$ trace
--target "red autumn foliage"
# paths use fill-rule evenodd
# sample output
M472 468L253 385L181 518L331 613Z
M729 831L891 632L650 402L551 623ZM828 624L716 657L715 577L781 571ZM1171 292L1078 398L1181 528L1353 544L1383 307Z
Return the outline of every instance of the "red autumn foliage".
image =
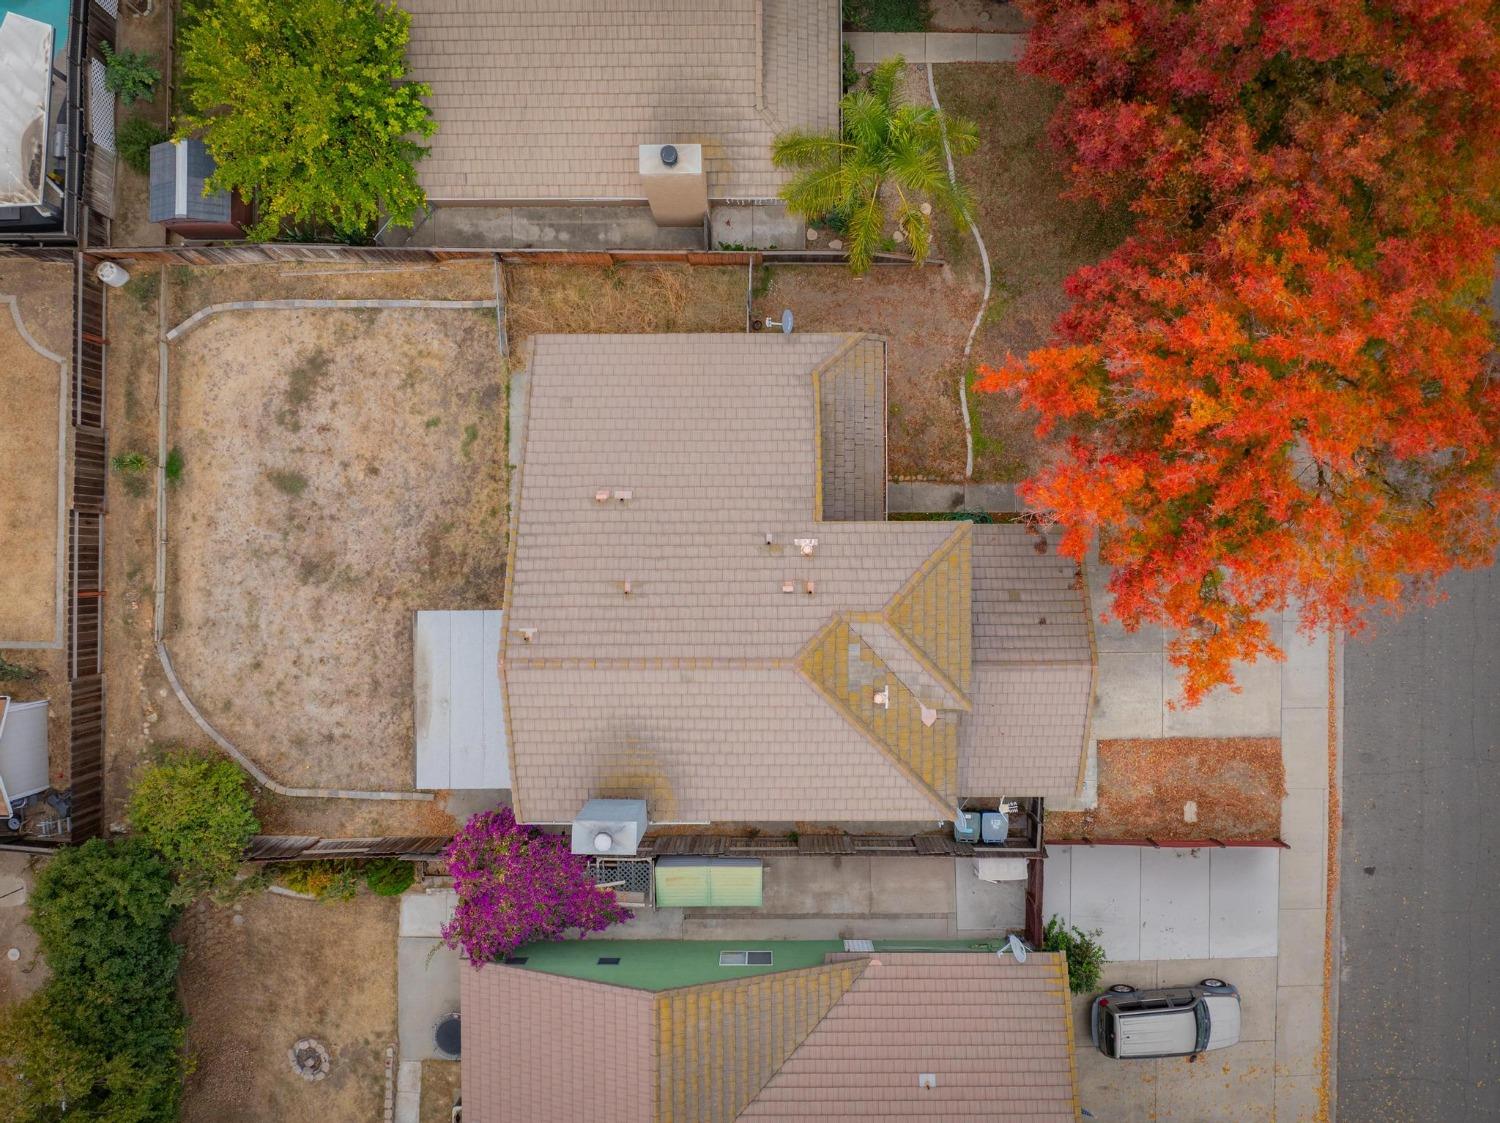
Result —
M1063 549L1080 558L1097 537L1102 561L1112 566L1112 611L1128 628L1158 622L1175 632L1170 649L1188 705L1232 678L1234 660L1282 655L1264 618L1297 600L1302 628L1360 629L1371 606L1400 607L1453 567L1489 563L1497 541L1500 392L1489 368L1494 343L1485 301L1500 246L1500 5L1486 0L1399 0L1379 7L1354 0L1032 0L1035 23L1024 65L1065 87L1054 133L1072 159L1077 192L1131 207L1137 228L1112 256L1070 279L1074 308L1060 321L1055 344L981 373L978 389L1013 391L1043 415L1042 432L1065 435L1056 458L1023 488L1029 504L1050 510L1064 527Z

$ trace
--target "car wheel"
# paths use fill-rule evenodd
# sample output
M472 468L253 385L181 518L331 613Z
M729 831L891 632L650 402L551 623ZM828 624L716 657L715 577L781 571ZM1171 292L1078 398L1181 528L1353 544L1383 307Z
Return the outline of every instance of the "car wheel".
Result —
M1114 984L1107 988L1110 993L1122 994L1134 992L1136 988L1132 986L1124 984Z
M1208 978L1201 981L1200 985L1206 987L1219 988L1223 988L1228 985L1222 980L1214 978Z

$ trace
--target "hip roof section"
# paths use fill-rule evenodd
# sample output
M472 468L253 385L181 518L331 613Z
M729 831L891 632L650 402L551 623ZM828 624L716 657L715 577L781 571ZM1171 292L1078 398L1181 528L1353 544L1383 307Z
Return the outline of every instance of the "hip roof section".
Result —
M770 165L770 141L785 128L827 132L837 128L841 65L840 6L832 0L572 0L539 4L512 0L407 0L412 17L408 55L410 77L431 86L430 106L440 127L418 172L421 183L434 201L487 202L644 198L636 163L639 144L701 143L711 197L719 199L772 199L788 177Z

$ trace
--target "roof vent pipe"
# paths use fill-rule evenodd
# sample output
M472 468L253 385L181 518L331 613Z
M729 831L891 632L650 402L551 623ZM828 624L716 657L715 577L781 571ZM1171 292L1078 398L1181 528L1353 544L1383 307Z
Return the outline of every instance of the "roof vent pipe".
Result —
M674 167L678 161L678 153L677 149L674 145L668 144L662 146L660 150L660 159L662 164L667 167Z

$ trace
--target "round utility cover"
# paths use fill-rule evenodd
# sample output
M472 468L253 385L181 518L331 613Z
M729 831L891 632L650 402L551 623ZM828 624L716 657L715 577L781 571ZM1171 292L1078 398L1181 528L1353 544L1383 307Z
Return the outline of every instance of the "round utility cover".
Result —
M461 1030L460 1015L452 1012L439 1020L434 1029L434 1043L439 1052L451 1058L461 1057Z

